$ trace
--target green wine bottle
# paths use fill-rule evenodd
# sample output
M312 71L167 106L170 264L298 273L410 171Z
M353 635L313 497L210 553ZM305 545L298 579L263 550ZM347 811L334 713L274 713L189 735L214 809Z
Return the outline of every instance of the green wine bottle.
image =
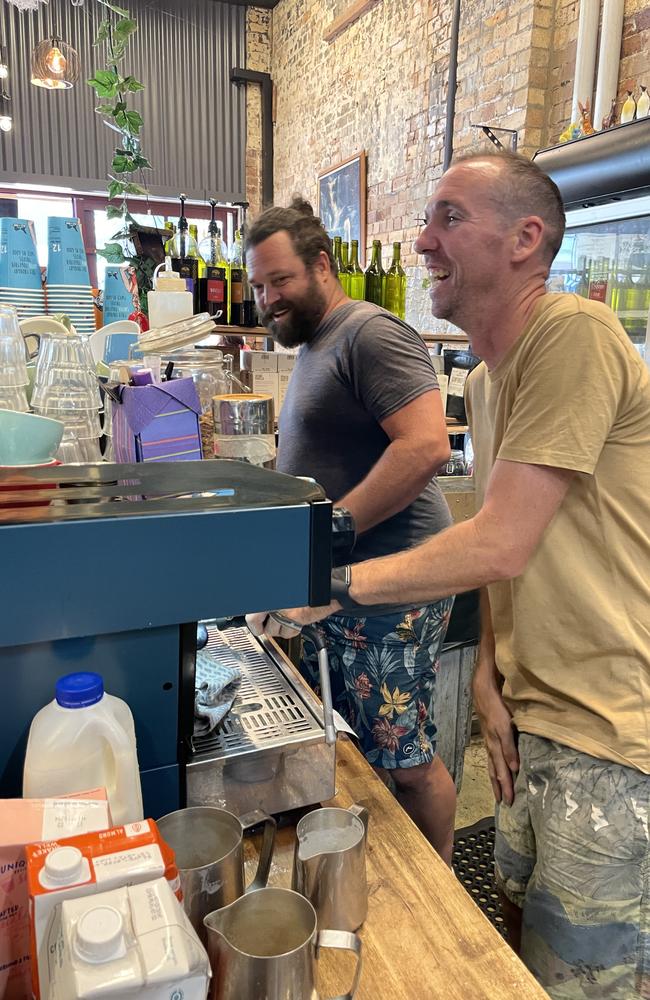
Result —
M372 257L371 262L365 273L366 286L365 291L365 297L367 301L372 302L378 305L383 305L383 286L385 273L383 270L381 258L381 242L378 240L374 240L372 246Z
M333 242L334 246L333 251L337 267L339 281L345 294L349 295L349 274L347 268L347 263L343 263L342 242L341 237L335 236Z
M393 242L393 256L391 265L386 275L385 290L385 308L403 320L405 319L406 296L406 275L401 265L401 246L400 242Z
M365 297L365 275L359 264L358 257L358 240L351 240L351 258L349 266L350 284L350 289L349 294L352 299L364 301Z

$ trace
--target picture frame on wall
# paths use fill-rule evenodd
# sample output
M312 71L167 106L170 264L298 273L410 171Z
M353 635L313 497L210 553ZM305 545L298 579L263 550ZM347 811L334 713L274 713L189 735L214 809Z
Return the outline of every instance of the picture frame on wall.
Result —
M344 241L359 240L359 260L361 265L365 265L366 230L366 151L360 151L351 157L318 173L318 213L325 228L331 237L340 236Z

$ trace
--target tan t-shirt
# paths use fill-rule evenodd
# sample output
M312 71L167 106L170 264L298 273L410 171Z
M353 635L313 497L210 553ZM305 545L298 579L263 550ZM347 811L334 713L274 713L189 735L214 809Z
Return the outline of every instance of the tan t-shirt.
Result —
M522 335L492 372L482 363L467 380L466 401L475 451L475 472L478 500L481 504L494 459L577 470L567 495L523 573L513 580L489 586L498 667L505 679L503 692L519 730L547 737L600 758L613 760L650 773L650 378L646 366L608 306L573 295L541 296Z

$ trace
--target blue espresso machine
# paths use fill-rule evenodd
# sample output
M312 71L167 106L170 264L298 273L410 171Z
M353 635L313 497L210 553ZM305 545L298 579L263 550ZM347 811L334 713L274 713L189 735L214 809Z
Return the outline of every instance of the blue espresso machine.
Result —
M68 672L90 669L103 675L106 690L128 702L135 721L145 814L156 817L186 804L185 769L192 738L197 621L269 609L328 603L332 560L332 505L317 484L238 462L221 460L159 464L70 466L0 471L0 556L2 563L0 610L0 797L20 797L26 738L33 715L54 696L55 679Z

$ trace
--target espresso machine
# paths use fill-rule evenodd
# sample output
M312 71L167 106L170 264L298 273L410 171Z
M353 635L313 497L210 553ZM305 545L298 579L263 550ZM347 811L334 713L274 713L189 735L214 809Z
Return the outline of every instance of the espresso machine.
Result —
M355 539L348 515L334 510L318 484L239 462L222 460L160 464L64 466L0 471L0 550L3 560L0 612L0 797L20 797L26 740L32 717L53 697L56 679L69 671L92 670L102 675L106 690L129 703L135 722L145 814L156 817L188 804L215 803L240 811L258 806L274 812L332 795L335 748L325 740L321 706L272 642L255 639L237 617L249 612L329 603L333 553L343 562ZM235 712L207 742L194 739L194 713L197 622L208 620L208 649L223 658L235 652L258 665L244 677Z

